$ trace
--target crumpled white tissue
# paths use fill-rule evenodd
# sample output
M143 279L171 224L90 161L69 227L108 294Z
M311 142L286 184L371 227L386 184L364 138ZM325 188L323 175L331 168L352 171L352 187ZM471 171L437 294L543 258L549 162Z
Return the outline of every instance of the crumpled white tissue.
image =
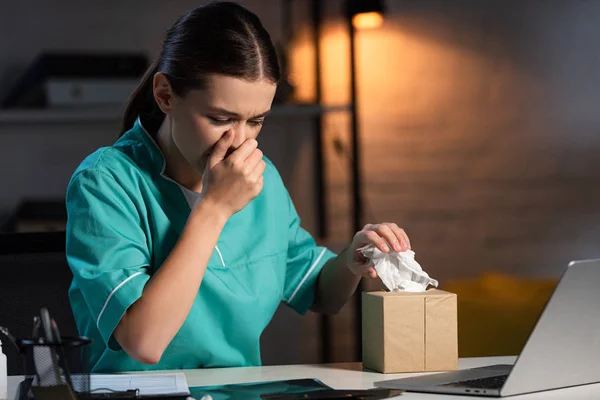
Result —
M429 277L429 276L414 258L415 254L412 250L401 252L390 251L389 253L385 253L380 250L374 245L371 244L359 249L359 250L370 262L376 270L378 275L386 287L391 291L420 292L424 292L430 284L436 288L438 285L438 281Z

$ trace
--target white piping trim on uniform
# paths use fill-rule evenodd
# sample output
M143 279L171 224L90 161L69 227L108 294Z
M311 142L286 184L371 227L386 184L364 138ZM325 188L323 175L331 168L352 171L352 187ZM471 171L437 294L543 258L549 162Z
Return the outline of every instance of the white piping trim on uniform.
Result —
M130 276L122 282L110 293L105 302L103 307L100 312L97 319L97 324L99 327L99 322L110 300L117 290L118 290L126 283L130 280L138 275L143 274L141 273L143 272L139 271Z
M215 246L215 250L216 250L219 256L223 267L227 266L225 265L223 257L221 252L218 247L219 246Z
M316 260L305 275L297 287L288 300L288 303L291 303L293 299L306 280L310 275L314 269L318 264L325 253L326 249L327 248L324 248Z

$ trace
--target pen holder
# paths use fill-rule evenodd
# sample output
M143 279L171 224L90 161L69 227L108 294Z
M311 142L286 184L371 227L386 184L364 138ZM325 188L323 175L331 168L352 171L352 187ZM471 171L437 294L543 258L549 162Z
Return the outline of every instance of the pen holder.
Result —
M85 399L90 397L90 359L89 355L91 340L84 337L64 337L60 343L49 343L42 340L18 340L17 343L24 358L25 378L20 387L18 396L19 400L30 399L42 400L49 399Z

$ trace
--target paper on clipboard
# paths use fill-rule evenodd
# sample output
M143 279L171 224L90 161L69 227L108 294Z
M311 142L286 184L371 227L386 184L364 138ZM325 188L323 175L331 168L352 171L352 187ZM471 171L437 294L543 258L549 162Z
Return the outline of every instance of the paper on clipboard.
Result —
M190 391L184 373L179 373L157 374L147 373L149 374L92 374L90 377L90 389L95 393L110 392L103 389L108 389L115 391L139 390L139 396L168 395L189 395Z

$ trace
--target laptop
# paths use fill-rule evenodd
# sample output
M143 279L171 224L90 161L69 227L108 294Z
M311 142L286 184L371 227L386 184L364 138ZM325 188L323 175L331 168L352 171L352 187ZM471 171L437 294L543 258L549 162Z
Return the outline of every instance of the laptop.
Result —
M600 382L600 259L592 260L573 261L569 264L538 320L521 353L514 365L496 365L409 378L375 382L376 387L419 392L468 395L492 397L502 397Z

